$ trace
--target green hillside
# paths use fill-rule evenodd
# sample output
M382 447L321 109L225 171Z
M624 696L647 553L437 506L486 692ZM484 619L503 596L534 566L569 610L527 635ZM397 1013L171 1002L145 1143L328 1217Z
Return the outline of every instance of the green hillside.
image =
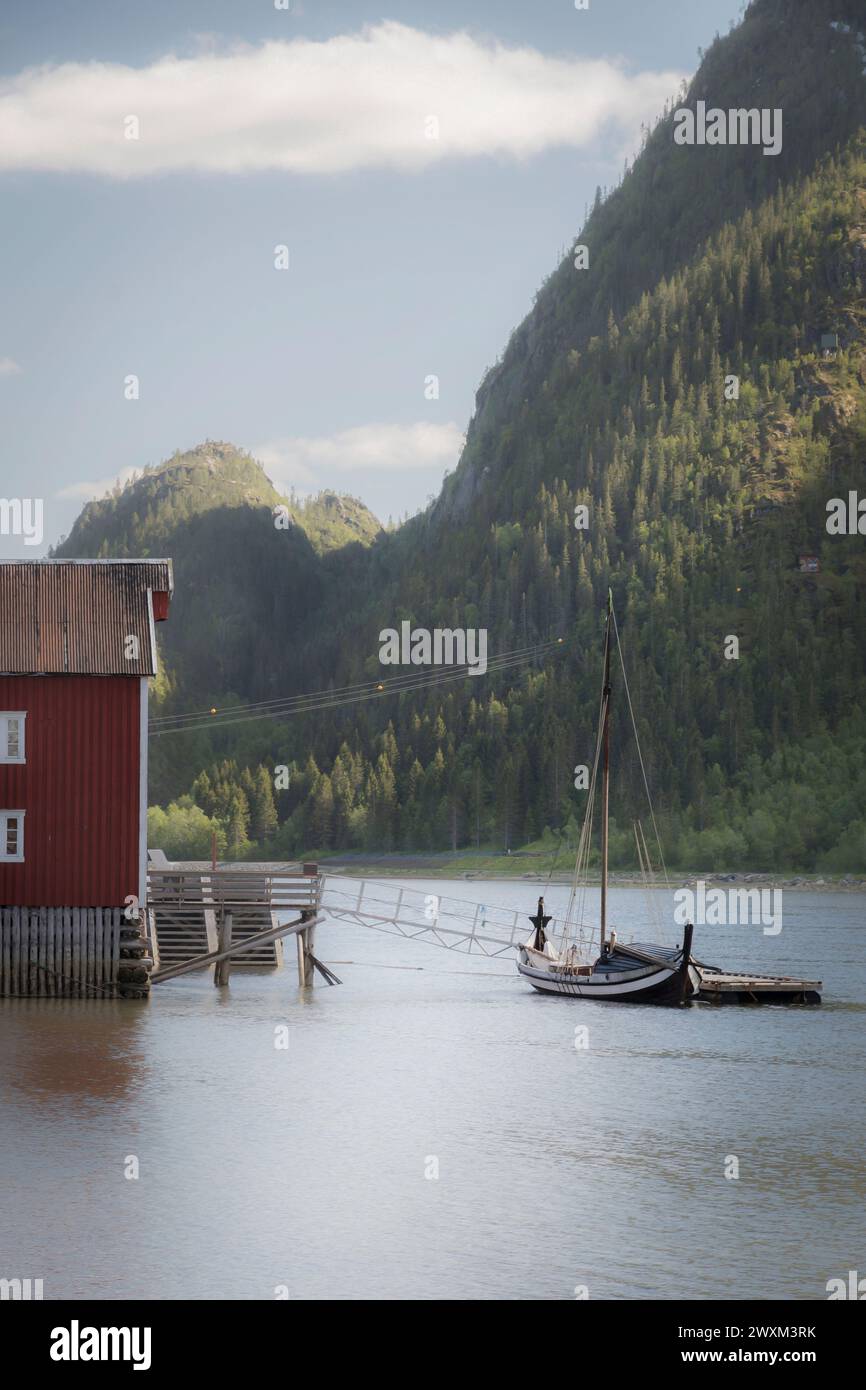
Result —
M866 487L866 85L862 7L846 0L755 0L739 28L710 47L683 102L783 110L784 148L776 158L753 146L685 147L674 144L672 111L661 118L620 187L599 202L576 240L589 248L589 269L562 261L480 388L463 458L434 505L393 534L383 534L358 504L327 497L291 513L295 525L280 533L272 523L276 495L253 461L226 446L210 490L206 446L171 461L83 514L62 554L173 554L178 594L164 637L169 678L159 689L160 711L258 700L383 677L382 700L282 722L263 720L154 740L152 799L164 803L193 791L197 805L173 813L191 844L218 822L223 844L241 853L251 838L279 854L347 846L371 850L519 846L551 829L572 838L586 796L572 787L573 766L590 761L598 694L601 612L611 586L668 862L695 868L866 870L864 538L827 535L826 501ZM563 635L562 651L523 670L392 697L378 659L378 632L406 618L423 627L487 627L491 656ZM631 818L644 813L639 765L622 716L615 727L613 866L631 863ZM288 766L291 785L273 795L273 767ZM839 351L822 356L821 335L838 334ZM575 507L587 506L589 527L575 529ZM737 661L723 655L731 634L740 640ZM801 571L801 555L817 556L818 571Z

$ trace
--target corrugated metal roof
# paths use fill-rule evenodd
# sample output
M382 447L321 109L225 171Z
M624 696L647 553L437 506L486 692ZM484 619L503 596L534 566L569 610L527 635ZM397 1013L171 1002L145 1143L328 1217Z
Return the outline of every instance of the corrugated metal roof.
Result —
M0 561L0 674L86 674L147 676L157 674L156 650L150 592L172 592L173 586L170 560L138 561ZM137 639L138 657L128 656L130 636Z

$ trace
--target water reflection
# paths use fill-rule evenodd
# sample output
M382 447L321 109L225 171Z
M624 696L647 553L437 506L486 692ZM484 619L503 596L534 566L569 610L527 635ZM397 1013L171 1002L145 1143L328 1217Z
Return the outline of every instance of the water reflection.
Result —
M149 1005L144 1001L85 999L8 999L0 1001L0 1055L2 1059L2 1087L34 1100L62 1099L99 1102L128 1102L147 1080L150 1067L144 1050L142 1034Z

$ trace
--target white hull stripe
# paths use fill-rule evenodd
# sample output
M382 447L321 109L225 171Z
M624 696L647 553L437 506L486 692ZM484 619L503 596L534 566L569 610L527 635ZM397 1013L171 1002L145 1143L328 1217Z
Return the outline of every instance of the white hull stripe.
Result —
M643 991L668 982L677 975L679 968L660 970L626 982L592 984L588 978L559 978L551 972L537 970L518 963L518 971L530 980L535 987L549 992L573 995L598 996L626 995Z

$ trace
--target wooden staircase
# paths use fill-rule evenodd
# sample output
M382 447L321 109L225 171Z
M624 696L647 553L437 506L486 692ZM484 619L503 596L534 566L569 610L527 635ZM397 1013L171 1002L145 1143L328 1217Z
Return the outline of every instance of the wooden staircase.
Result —
M148 907L150 931L154 957L158 965L164 966L185 961L196 955L216 948L216 925L213 912L205 906L203 880L200 874L191 873L169 883L149 880Z

